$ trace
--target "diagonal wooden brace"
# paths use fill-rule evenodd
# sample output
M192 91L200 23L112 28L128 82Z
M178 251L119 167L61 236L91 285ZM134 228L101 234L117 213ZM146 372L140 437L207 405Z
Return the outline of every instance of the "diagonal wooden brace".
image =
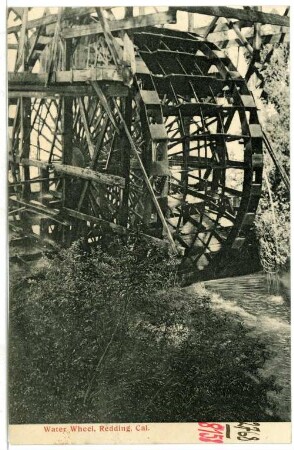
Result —
M130 144L131 149L139 164L139 166L142 172L145 183L149 192L165 231L170 244L172 250L174 254L178 254L178 250L176 246L167 223L154 192L140 155L133 140L126 123L121 112L115 103L117 113L124 129L124 131ZM109 118L112 122L116 122L111 109L107 103L107 114L110 114ZM100 89L97 82L91 82L92 85L96 92L100 94Z

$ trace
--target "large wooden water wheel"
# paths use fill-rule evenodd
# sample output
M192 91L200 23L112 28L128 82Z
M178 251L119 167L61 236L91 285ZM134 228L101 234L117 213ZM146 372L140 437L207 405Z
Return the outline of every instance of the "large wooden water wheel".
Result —
M262 175L262 133L254 100L244 81L223 51L193 34L160 28L151 27L132 31L134 73L124 65L117 71L107 36L102 33L64 39L58 32L58 20L53 35L41 27L24 64L25 72L17 70L10 78L9 129L10 133L9 216L12 233L27 239L37 239L49 245L69 243L83 235L89 244L101 239L108 230L122 234L136 231L161 244L166 244L181 255L183 269L188 272L205 272L222 259L221 255L229 249L239 249L245 240L248 229L252 226L261 191ZM114 47L121 52L129 36L113 32Z

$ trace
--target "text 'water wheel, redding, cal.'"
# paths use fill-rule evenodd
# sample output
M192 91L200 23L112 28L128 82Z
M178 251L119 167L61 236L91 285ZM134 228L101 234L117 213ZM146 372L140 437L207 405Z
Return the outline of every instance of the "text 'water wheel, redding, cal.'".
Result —
M62 83L58 94L10 99L13 115L10 121L10 157L9 190L10 222L12 229L50 241L68 244L82 235L91 243L100 239L107 228L123 234L126 230L137 230L156 239L165 241L166 231L146 185L138 160L134 157L129 139L121 122L122 116L141 159L173 240L182 253L182 267L188 272L202 272L208 270L227 248L240 249L248 229L252 226L261 191L262 173L262 134L254 101L245 81L236 70L227 55L213 44L192 34L159 28L147 28L142 31L133 31L136 68L133 84L129 89L121 83L121 91L111 89L111 82L76 83L79 94L62 91ZM56 53L55 69L79 70L100 68L111 64L111 56L102 34L75 39L70 60L65 63L58 49ZM45 46L40 58L40 73L44 68L41 57L47 52ZM25 112L22 116L17 113L21 109Z

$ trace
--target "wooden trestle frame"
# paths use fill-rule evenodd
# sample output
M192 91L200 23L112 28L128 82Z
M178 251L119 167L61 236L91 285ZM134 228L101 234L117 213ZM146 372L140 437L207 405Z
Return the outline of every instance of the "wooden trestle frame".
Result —
M21 255L16 243L29 242L28 249L36 240L47 248L68 244L83 235L88 243L99 241L107 231L123 234L135 231L161 245L168 245L174 253L181 254L183 271L194 273L206 272L221 261L222 255L229 249L240 249L253 222L261 191L263 158L263 136L253 96L246 85L253 75L260 90L264 87L259 65L259 52L264 44L288 42L289 38L289 7L283 15L262 12L260 8L194 7L175 7L147 14L142 7L136 17L132 7L124 7L124 19L116 19L115 8L60 8L57 14L49 14L46 8L42 17L30 19L30 8L10 8L7 15L17 23L8 27L8 34L15 37L15 42L8 41L8 58L16 57L14 71L8 74L9 89L9 218L12 257L33 258L32 254ZM226 47L244 46L250 58L247 75L242 79L226 53ZM189 28L186 32L176 30L178 10L187 11ZM196 27L199 14L211 16L209 25Z

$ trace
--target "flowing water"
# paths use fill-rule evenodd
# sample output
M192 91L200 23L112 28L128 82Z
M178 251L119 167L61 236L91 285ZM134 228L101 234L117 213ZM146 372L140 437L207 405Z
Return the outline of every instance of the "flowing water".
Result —
M290 401L291 397L290 390L290 286L289 277L285 274L277 283L269 282L267 276L261 273L251 275L207 281L204 286L210 291L216 293L212 297L212 309L226 311L232 315L232 319L241 320L248 329L250 334L256 337L264 343L269 353L269 357L259 371L260 377L266 378L274 377L277 390L268 392L269 403L274 406L281 420L290 421Z

